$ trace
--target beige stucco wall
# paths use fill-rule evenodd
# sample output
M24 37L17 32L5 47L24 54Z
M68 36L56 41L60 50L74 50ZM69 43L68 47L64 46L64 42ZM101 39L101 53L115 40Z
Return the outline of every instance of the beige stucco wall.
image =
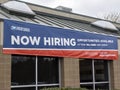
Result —
M65 59L61 60L61 75L62 73L61 77L62 81L61 79L61 85L62 87L66 87L79 88L80 87L80 83L79 68L79 59L67 58L63 58Z
M119 57L119 59L117 60L111 61L111 65L110 63L111 69L111 75L110 73L111 77L111 84L112 90L115 89L120 89L120 40L119 38L118 43Z
M10 90L11 84L11 55L6 55L2 53L3 38L3 23L4 22L0 21L0 90Z
M12 90L10 89L11 85L11 59L10 55L4 55L0 53L0 90ZM1 48L0 47L0 49L1 49Z
M5 2L10 0L0 0L0 3L4 3Z

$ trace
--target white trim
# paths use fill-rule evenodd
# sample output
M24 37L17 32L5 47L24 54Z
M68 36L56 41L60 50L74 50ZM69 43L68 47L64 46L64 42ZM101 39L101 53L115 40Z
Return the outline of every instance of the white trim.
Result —
M36 85L39 86L58 86L60 84L58 83L56 84L46 84Z
M95 63L93 59L92 62L92 70L93 82L93 90L95 90Z
M109 81L105 81L103 82L95 82L95 84L104 84L108 83L109 85Z
M36 78L35 76L36 80L36 90L38 90L37 83L38 85L38 57L36 55L36 59L35 62L36 60L35 64L35 68L36 72L35 71L36 76L35 74Z
M59 72L59 87L61 88L62 87L62 83L61 78L62 78L61 73L61 62L62 58L59 58L58 60L59 64L59 68L58 66Z
M110 71L111 73L110 68L110 61L108 61L108 76L109 86L109 90L111 90L111 76Z
M93 82L84 82L80 83L80 85L91 84L93 84Z
M54 84L47 84L35 85L23 85L11 86L11 88L21 88L28 87L32 87L36 88L37 87L38 89L38 86L58 86L60 84L58 83Z
M108 81L104 81L100 82L86 82L80 83L81 85L92 84L90 85L95 84L105 84L110 82Z
M90 51L88 50L95 51L102 50L103 51L107 51L105 50L110 51L119 51L116 49L63 49L59 48L61 49L51 48L3 48L5 51L6 49L13 50L17 50L15 49L20 50L66 50L67 51L74 50L78 51L76 50L83 50L88 51L86 50Z
M36 85L17 85L15 86L11 86L11 88L16 88L27 87L36 87Z

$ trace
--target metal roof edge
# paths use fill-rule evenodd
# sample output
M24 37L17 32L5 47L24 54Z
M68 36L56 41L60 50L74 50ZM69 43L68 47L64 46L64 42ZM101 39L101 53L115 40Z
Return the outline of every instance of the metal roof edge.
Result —
M51 15L56 16L58 16L71 19L79 21L77 20L82 21L83 21L87 23L96 22L94 21L101 20L105 20L103 19L98 18L85 15L83 15L71 12L67 12L52 8L44 6L38 5L31 3L23 1L19 1L21 2L25 2L24 3L28 4L29 7L34 11L42 13ZM109 21L109 22L113 23L116 27L120 28L120 23Z
M65 19L79 21L85 23L91 24L91 23L96 21L99 20L104 20L99 18L83 15L71 12L67 12L63 11L48 7L34 4L32 3L27 2L18 0L16 0L17 1L25 3L34 11L39 13L37 14L41 14L45 15L49 16L47 15L51 16ZM119 30L120 28L120 23L115 23L117 22L108 21L115 25ZM2 1L6 2L9 1L14 1L14 0L1 0L0 4Z
M116 37L116 38L120 39L120 36L116 35L118 36L114 35L112 35L103 33L93 32L91 32L87 30L83 31L80 32L86 32L91 33L104 35ZM0 18L0 21L3 21L4 23L4 20L12 20L10 19L6 19ZM22 21L21 22L29 23L31 22ZM39 25L40 24L34 23L31 24ZM17 21L16 19L15 21ZM50 27L52 27L51 25ZM70 30L72 30L71 28ZM78 31L79 31L79 30L78 29Z
M54 9L54 8L46 7L46 6L36 5L37 4L29 3L30 2L20 1L20 2L23 2L26 3L33 11L36 11L41 13L51 14L51 15L61 16L61 17L71 18L71 19L77 19L78 20L86 21L86 22L93 22L100 19L99 18L91 17L91 16L81 15L81 14L73 13L73 12L65 12L65 11L61 11L62 10ZM19 0L18 0L19 1Z

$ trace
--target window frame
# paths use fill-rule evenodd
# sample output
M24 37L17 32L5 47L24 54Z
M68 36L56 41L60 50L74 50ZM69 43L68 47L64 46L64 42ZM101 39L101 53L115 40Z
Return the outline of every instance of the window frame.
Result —
M53 87L51 86L56 87L54 86L59 87L60 87L60 58L57 57L58 58L57 62L58 60L58 75L59 79L58 77L58 83L48 84L38 84L38 63L37 65L38 61L38 57L40 56L35 56L35 85L11 85L11 89L20 88L37 88L34 90L38 90L38 87ZM51 57L46 57L48 58L53 58ZM12 74L11 72L11 76L12 78ZM12 67L12 64L11 62L11 66ZM56 57L52 57L55 58L56 58ZM12 56L14 56L13 54ZM26 54L25 56L27 56ZM47 56L43 56L45 57ZM12 62L12 58L11 61ZM11 70L13 69L11 68Z
M92 61L92 80L93 78L92 82L80 82L80 85L92 85L93 89L94 90L96 90L96 86L95 88L96 84L108 84L108 89L111 90L110 81L110 63L108 59L107 63L108 73L107 71L108 75L108 81L102 81L96 82L95 79L95 59L91 59ZM85 60L85 59L84 58L84 60ZM79 69L80 69L80 68L79 67Z

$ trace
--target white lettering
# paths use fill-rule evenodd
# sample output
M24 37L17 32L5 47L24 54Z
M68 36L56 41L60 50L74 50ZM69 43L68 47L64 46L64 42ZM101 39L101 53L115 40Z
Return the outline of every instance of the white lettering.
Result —
M54 38L55 46L58 46L56 45L60 46L60 39L58 38Z
M50 46L51 45L50 41L51 41L49 36L48 39L45 37L44 38L44 45L49 45Z
M70 39L71 38L58 38L54 37L56 38L50 37L52 38L48 37L44 37L44 45L47 46L45 45L52 46L75 46L76 44L76 42L74 38Z
M29 38L26 36L22 36L21 39L21 43L24 45L28 45L29 43Z
M71 42L70 44L70 39L68 38L66 38L68 39L64 38L64 45L66 46L70 46Z
M19 37L21 36L16 36L12 35L11 38L11 44L13 45L17 44L15 45L22 45L20 44L25 45L29 45L27 44L35 45L39 45L40 43L40 37L36 37L28 36L23 36Z
M36 38L38 37L31 37L30 35L29 39L30 37L30 41L32 45L39 45L40 41L40 37Z
M71 45L74 46L76 45L76 42L74 38L73 37L70 41Z
M20 45L20 36L15 37L14 35L11 35L11 43L13 46L16 42L17 45Z

